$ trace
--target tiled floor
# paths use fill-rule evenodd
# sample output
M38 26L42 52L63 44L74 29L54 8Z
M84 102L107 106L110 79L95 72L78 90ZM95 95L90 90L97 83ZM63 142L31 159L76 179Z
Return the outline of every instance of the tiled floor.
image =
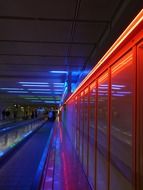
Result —
M90 188L86 177L82 169L75 151L68 136L63 128L62 129L61 123L57 123L56 134L54 137L50 159L48 168L47 170L47 174L43 183L43 185L42 190L89 190Z

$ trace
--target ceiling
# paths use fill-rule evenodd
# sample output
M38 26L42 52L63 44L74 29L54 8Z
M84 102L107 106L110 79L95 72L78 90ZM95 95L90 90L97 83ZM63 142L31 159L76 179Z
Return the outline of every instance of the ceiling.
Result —
M76 86L88 73L116 39L135 16L141 9L143 4L141 0L137 0L133 3L132 0L109 0L56 0L33 0L12 0L14 1L5 0L0 2L0 104L5 103L9 104L14 103L20 103L27 104L31 103L36 104L50 104L60 103L67 91L73 91Z

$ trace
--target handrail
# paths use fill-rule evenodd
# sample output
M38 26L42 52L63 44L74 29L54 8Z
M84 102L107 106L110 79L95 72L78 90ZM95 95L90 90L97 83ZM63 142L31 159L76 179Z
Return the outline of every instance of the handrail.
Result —
M45 166L46 166L46 162L48 158L50 151L51 140L53 136L54 128L55 127L53 127L50 132L50 134L48 140L46 144L46 146L43 153L42 158L41 158L39 166L37 170L36 174L31 190L40 190L41 185L44 172Z
M15 122L16 125L12 127L8 127L0 129L0 135L8 132L14 129L21 127L25 127L25 125L31 124L39 120L44 119L42 118L35 118L37 119L33 119L29 121L30 120L26 121L25 121L21 123L21 122L16 124Z
M25 141L26 143L26 140L30 138L38 129L39 131L39 128L43 126L46 121L45 119L45 121L32 131L31 131L25 135L22 139L17 142L12 146L9 147L0 157L0 161L1 163L6 161L7 159L7 157L8 159L10 154L11 156L11 153L18 149ZM42 120L42 118L37 119L39 118L35 119L30 122L27 123L29 124L33 124L31 123L37 122ZM25 123L20 127L25 127L26 124ZM16 127L14 128L17 128L19 127L19 125ZM8 132L10 131L5 131Z

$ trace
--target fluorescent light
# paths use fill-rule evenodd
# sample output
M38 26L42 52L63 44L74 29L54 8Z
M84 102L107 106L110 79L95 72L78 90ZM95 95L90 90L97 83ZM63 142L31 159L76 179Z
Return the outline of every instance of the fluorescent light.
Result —
M113 87L127 87L124 85L118 85L112 84Z
M64 88L64 85L54 85L54 88Z
M43 101L46 103L55 103L55 101Z
M115 90L120 90L122 88L120 87L114 87L113 85L112 89Z
M133 92L125 91L117 91L117 93L122 94L131 94Z
M50 71L51 73L60 74L67 74L69 72L65 71Z
M63 85L63 87L65 83L52 83L55 85Z
M122 97L126 95L123 94L112 94L112 96Z
M46 103L56 103L54 104L59 103L60 103L60 101L43 101Z
M63 90L62 92L53 92L53 94L63 94Z
M26 91L8 91L8 93L29 93Z
M21 90L25 90L22 88L0 88L2 90L18 90L16 91Z
M34 94L51 94L51 92L31 92Z
M31 92L34 94L62 94L64 92L60 91L62 92L57 91L59 92L55 91L57 92L53 91L49 92L45 92L37 91L39 92L35 91L37 92Z
M30 100L38 100L40 98L36 98L28 97L23 99Z
M63 92L65 90L63 89L52 89L52 92Z
M44 102L40 100L31 100L31 102L38 102L39 103L40 102Z
M18 82L21 84L40 84L43 85L48 84L50 83L44 82Z
M51 89L27 89L30 91L51 91Z
M51 92L58 91L60 92L64 90L62 89L56 89L52 88L54 89L50 88L52 89L27 89L30 91L44 91L42 92L49 91Z
M22 86L29 87L49 87L49 85L45 85L33 84L22 84Z
M27 97L32 98L32 97L35 98L35 96L31 95L27 94L29 95L19 95L19 97L24 98L29 98Z

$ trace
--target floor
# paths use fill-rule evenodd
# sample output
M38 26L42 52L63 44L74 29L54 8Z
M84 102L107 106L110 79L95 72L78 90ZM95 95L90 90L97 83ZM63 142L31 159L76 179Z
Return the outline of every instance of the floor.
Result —
M55 132L53 139L52 146L49 158L48 163L45 170L46 170L44 179L43 181L41 190L81 190L79 189L85 190L89 190L91 189L86 177L84 173L78 158L69 138L66 132L63 128L60 122L58 122L56 127Z

